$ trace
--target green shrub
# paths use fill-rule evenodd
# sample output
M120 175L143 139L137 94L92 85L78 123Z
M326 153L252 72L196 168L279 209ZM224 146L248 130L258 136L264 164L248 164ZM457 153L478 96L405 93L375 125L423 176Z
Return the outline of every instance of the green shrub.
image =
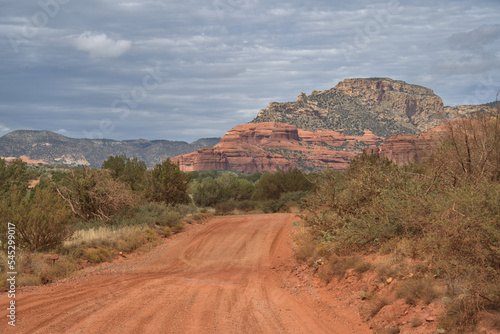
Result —
M268 201L263 201L258 204L257 208L263 212L266 213L276 213L281 212L286 210L286 203L283 202L279 200L266 200Z
M178 210L180 209L184 212L188 212L192 210L190 206L186 205L179 208L177 207L167 205L163 203L150 202L135 209L126 216L118 216L113 219L113 225L118 226L172 226L180 223L182 215Z
M256 200L260 200L264 201L269 200L278 200L282 194L289 192L306 192L314 189L314 184L310 182L303 172L296 168L286 171L280 170L274 173L266 173L262 175L255 185L255 191L252 198Z
M294 192L290 192L282 193L279 199L280 199L281 202L288 203L292 202L297 204L301 204L303 200L309 193L304 191L296 191Z
M230 200L226 202L219 203L215 206L216 214L219 215L224 215L229 214L237 208L237 202L234 200Z
M239 177L232 173L224 173L216 178L210 177L206 177L198 181L192 182L190 190L194 201L197 205L205 207L212 207L224 202L233 201L241 201L248 200L252 197L254 190L254 184L249 180Z

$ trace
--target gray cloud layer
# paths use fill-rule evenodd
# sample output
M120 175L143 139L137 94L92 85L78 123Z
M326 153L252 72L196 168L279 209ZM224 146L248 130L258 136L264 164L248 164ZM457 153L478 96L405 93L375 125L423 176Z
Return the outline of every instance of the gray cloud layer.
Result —
M76 137L132 138L194 140L200 137L219 136L237 124L248 122L271 101L291 101L302 91L309 93L315 89L328 89L344 78L385 76L431 87L448 105L491 102L500 87L500 27L498 23L499 1L425 1L397 0L377 1L359 0L337 3L324 1L192 0L179 2L159 0L90 0L83 2L72 0L47 0L28 2L0 0L0 74L0 135L16 129L45 129Z

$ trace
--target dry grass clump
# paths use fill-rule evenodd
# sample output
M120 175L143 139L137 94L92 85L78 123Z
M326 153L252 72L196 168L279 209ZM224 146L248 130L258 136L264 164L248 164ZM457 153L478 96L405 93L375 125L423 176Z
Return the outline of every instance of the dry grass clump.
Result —
M473 333L479 320L478 316L484 309L485 303L479 299L473 296L466 296L464 295L457 298L449 305L445 313L440 320L440 325L450 330L450 333Z
M93 228L86 230L80 230L76 231L70 239L64 242L63 247L66 248L71 248L75 246L79 246L96 247L103 245L108 245L112 243L117 240L125 240L129 239L134 235L138 233L138 228L133 226L127 226L117 229L112 227L106 226L100 226L102 227Z
M386 327L388 328L384 328L376 329L375 332L377 334L396 334L400 333L400 332L399 328L393 327Z
M296 231L295 236L295 240L297 247L296 258L300 261L307 261L313 257L315 253L316 247L314 243L314 237L305 227L301 226Z
M369 294L367 297L367 304L365 305L365 309L367 313L367 315L371 318L375 317L385 306L392 304L392 302L391 298L385 295L381 295L380 293L376 294Z
M436 288L436 284L433 279L419 278L413 278L404 281L400 283L396 290L397 297L404 299L407 304L415 306L419 300L423 301L426 305L430 304L430 303L440 296Z
M361 274L371 269L372 265L368 262L364 261L362 257L358 256L352 256L340 257L336 255L332 255L328 260L322 268L320 272L320 277L326 281L326 282L330 282L331 278L335 276L339 280L345 277L347 270L353 269L355 273Z

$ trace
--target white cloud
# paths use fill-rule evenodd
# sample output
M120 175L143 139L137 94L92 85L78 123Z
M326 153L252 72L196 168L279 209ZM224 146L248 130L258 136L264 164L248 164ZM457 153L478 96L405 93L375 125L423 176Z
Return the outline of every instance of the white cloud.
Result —
M115 40L109 37L105 34L95 34L89 31L87 31L77 37L73 37L72 44L77 50L89 52L91 57L96 58L115 58L119 57L129 50L132 44L131 41L125 40Z

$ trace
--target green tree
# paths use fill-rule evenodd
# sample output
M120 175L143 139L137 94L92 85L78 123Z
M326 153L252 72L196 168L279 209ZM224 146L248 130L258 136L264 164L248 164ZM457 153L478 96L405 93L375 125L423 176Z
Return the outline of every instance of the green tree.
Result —
M155 168L149 173L149 183L148 196L152 201L159 202L163 202L167 204L185 204L191 202L188 193L189 184L191 176L181 171L178 164L172 163L169 158L161 163L156 164Z
M107 160L103 162L102 169L106 169L110 170L112 176L116 179L124 182L130 185L131 189L134 191L140 191L144 190L144 182L147 169L146 163L139 160L135 156L132 160L125 155L119 155L117 156L110 156Z
M111 171L111 175L116 179L117 179L121 176L122 176L125 170L126 164L129 159L124 155L118 155L116 156L109 156L107 160L104 161L101 168L103 169L107 169Z
M225 201L232 199L237 200L241 200L250 199L252 195L253 191L253 185L249 180L243 179L238 178L235 174L231 173L225 173L216 179L222 190L222 200Z

